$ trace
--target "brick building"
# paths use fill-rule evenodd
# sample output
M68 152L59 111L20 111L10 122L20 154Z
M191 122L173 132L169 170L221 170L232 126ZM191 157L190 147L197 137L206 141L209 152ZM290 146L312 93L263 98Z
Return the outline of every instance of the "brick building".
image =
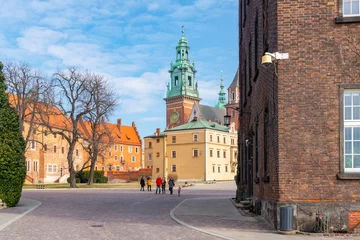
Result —
M356 62L355 45L359 48L360 17L359 0L347 1L309 1L239 0L239 78L240 86L239 173L238 183L244 194L252 197L254 206L261 207L261 215L279 229L279 208L283 205L290 205L294 207L294 228L302 230L312 230L316 223L316 213L331 216L330 226L334 229L351 228L355 222L360 222L360 218L354 218L360 210L360 147L360 117L358 113L360 102L360 94L359 61ZM275 60L270 65L261 65L262 57L267 52L289 53L289 60Z

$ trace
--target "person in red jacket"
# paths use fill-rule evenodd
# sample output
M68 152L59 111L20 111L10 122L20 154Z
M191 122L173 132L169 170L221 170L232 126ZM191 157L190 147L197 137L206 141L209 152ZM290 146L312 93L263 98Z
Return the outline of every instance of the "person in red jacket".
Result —
M160 195L161 191L162 180L159 175L158 178L156 180L156 193L155 194L159 193L158 192L158 190Z

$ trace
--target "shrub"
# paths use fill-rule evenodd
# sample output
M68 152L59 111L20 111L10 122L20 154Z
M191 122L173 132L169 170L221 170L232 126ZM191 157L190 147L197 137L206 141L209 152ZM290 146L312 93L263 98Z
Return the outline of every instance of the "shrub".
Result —
M175 182L176 181L178 180L178 175L176 174L168 174L168 179L172 178Z
M2 71L3 67L2 63L0 61L0 136L0 199L9 207L16 206L20 199L26 173L25 158L25 142L20 130L20 125L16 111L11 107L8 100L8 96L6 92L5 78Z

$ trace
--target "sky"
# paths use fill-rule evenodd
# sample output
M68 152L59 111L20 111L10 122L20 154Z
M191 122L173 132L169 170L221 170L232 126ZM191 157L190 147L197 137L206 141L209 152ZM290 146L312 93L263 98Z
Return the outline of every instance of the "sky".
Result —
M113 0L109 1L91 0L1 0L0 17L0 60L4 62L24 62L50 76L59 69L64 70L69 67L75 67L103 75L113 88L119 99L119 106L107 121L116 123L116 119L121 118L123 125L130 125L134 121L142 138L153 134L157 128L166 129L165 104L166 83L170 81L170 60L175 61L177 41L181 38L181 27L184 26L185 36L190 47L190 61L194 60L197 71L195 78L198 83L199 94L202 99L201 104L214 106L217 102L221 76L223 77L226 90L233 80L238 64L238 23L237 0Z

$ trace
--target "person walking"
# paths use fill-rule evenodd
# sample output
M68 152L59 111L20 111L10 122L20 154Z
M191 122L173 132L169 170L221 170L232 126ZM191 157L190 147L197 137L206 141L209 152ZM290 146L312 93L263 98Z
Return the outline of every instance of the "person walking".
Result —
M169 187L170 194L172 195L173 193L173 188L175 185L173 178L170 178L168 183Z
M181 186L179 184L178 189L178 196L180 196L181 190Z
M140 184L141 186L140 191L144 191L145 181L143 175L140 180Z
M162 194L165 194L166 186L166 180L164 177L162 180Z
M150 191L151 191L151 181L150 177L147 177L147 190Z
M162 178L161 180L160 176L158 176L158 178L156 180L156 195L159 191L159 195L161 192Z

